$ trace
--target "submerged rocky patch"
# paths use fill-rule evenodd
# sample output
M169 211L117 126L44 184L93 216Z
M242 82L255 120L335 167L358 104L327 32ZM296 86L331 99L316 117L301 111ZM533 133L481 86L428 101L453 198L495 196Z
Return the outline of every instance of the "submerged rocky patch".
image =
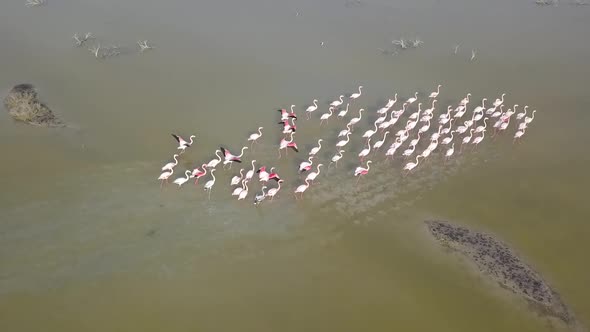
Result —
M50 108L43 103L39 101L37 92L34 86L30 84L19 84L12 88L8 94L4 99L4 105L9 113L15 120L25 122L33 125L49 127L60 127L64 125L55 115Z
M516 253L503 243L490 235L472 230L468 228L441 221L425 221L432 236L447 247L464 255L477 266L478 270L498 282L501 286L510 290L525 299L544 314L557 318L571 327L579 327L574 315L565 304L561 301L560 297L541 276L523 261Z

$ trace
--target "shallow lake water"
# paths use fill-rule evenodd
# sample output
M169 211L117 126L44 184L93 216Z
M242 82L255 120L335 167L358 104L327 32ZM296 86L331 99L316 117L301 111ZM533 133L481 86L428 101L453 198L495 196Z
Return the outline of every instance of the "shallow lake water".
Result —
M45 6L27 8L24 1L5 1L0 4L0 89L2 96L17 83L33 83L43 99L69 127L61 129L36 128L13 122L4 110L0 115L0 329L9 331L362 331L551 331L557 327L516 298L443 251L429 239L422 221L433 218L453 221L496 234L516 250L552 284L585 327L590 325L590 268L585 254L590 251L590 207L586 202L590 164L587 151L589 115L590 7L561 1L558 6L536 6L533 1L408 1L364 0L348 3L340 0L166 1L88 1L49 0ZM383 151L370 155L372 171L357 184L352 175L364 143L360 135L372 126L376 111L395 93L404 101L418 91L423 107L436 84L443 84L435 116L470 92L473 97L469 113L486 96L490 102L505 92L507 107L529 105L537 114L520 144L513 144L514 124L494 141L488 137L474 151L469 147L445 164L441 147L409 176L403 176L401 150L394 162L384 161ZM183 154L172 178L211 160L220 144L237 153L257 127L264 126L261 142L245 152L243 164L224 171L219 167L210 200L201 185L166 186L161 191L157 177L176 149L171 133L196 136L196 143ZM345 124L334 116L320 128L319 117L340 94L350 94L363 84L363 95L352 103L348 118L367 108L337 168L325 169L299 202L291 193L303 181L296 168L320 137L325 143L317 158L327 165L334 152L335 135ZM277 169L285 181L278 198L254 207L252 193L261 191L258 182L250 187L250 196L242 202L230 197L229 179L242 167L249 169L251 160ZM293 105L300 117L295 137L301 152L278 159L277 145L281 137L277 109ZM96 43L122 46L122 55L98 60L87 49ZM399 38L424 40L420 47L401 50L390 42ZM75 48L71 36L90 32L97 38ZM303 111L315 97L321 106L307 122ZM137 41L147 39L155 48L139 54ZM378 49L397 50L397 55L384 55Z

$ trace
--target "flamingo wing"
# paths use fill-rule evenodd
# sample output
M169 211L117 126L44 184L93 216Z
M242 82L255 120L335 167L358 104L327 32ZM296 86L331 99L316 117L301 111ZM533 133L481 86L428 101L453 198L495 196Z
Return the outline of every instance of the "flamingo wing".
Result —
M178 143L183 143L185 142L183 138L178 135L174 134L171 134L175 139Z
M233 156L228 150L223 147L220 147L220 149L226 158L233 157Z

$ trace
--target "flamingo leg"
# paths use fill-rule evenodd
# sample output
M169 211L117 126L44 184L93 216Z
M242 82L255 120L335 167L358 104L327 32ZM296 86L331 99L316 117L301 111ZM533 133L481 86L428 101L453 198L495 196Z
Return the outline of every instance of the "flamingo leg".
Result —
M161 180L160 190L161 189L162 189L164 181L165 180Z
M361 178L361 175L359 175L357 180L356 184L357 186Z
M279 147L279 155L278 159L282 158L281 157L281 150Z

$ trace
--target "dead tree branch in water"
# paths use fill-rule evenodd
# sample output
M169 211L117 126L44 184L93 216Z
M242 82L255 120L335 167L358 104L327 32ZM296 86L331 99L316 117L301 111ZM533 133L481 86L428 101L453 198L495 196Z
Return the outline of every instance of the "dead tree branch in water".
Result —
M76 46L79 47L83 45L83 43L91 39L94 39L94 35L93 37L92 33L86 33L84 37L80 38L76 32L73 36L73 38L75 41Z
M145 41L138 41L137 43L140 47L140 53L142 53L147 50L153 49L153 47L149 45L147 40L143 40Z
M96 45L98 46L94 46L90 48L89 47L89 51L93 54L94 54L95 58L102 58L101 54L100 53L101 47L100 43Z
M25 5L30 8L33 7L41 6L46 4L48 2L45 0L27 0L27 3Z

